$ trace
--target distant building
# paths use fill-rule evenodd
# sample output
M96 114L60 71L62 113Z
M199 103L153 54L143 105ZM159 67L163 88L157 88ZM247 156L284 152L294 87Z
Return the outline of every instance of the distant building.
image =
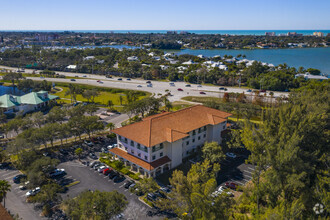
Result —
M274 32L265 32L265 36L276 36L276 33Z
M319 37L323 37L324 35L324 33L322 32L313 32L313 36Z
M66 67L66 69L73 70L75 70L77 67L77 65L70 65Z
M297 32L289 32L288 31L287 36L302 36L302 34L298 34Z
M127 60L130 61L139 61L138 57L134 56L130 56L132 57L128 57Z
M8 114L9 113L22 112L24 113L36 111L43 109L43 108L48 106L52 102L56 103L56 99L59 99L59 97L54 95L50 95L47 91L40 91L38 92L33 92L26 94L22 96L16 96L9 94L7 94L0 96L0 104L1 102L0 108L2 108L3 112Z
M88 56L84 58L82 59L84 60L90 60L95 58L95 56Z
M308 73L302 74L297 74L296 73L295 78L302 77L303 77L307 80L311 80L310 79L323 81L324 80L328 80L328 78L324 76L320 75L313 75L307 72Z
M167 34L177 34L177 31L167 31Z

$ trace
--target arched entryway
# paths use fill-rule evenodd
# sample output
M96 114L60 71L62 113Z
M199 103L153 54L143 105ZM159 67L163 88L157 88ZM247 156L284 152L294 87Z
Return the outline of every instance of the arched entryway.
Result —
M161 166L160 168L159 166L156 170L156 173L155 171L156 176L160 175L162 172Z
M142 175L146 174L145 173L144 169L140 167L139 169L139 173Z
M132 164L132 170L135 172L139 171L138 170L137 166L134 164Z

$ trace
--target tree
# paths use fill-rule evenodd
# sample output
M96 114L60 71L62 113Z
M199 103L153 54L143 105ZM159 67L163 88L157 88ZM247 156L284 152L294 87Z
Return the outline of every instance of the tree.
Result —
M217 197L211 196L217 186L215 178L216 174L220 169L218 163L211 166L209 161L207 159L202 163L193 164L186 176L181 170L175 170L170 178L170 182L172 186L172 190L169 194L167 199L160 200L157 204L161 208L166 210L170 209L174 211L180 218L185 216L187 213L193 219L224 219L228 218L230 214L225 210L229 210L232 202L228 195L224 193Z
M65 96L69 95L71 99L71 103L73 103L73 101L75 102L77 101L76 98L78 94L82 94L83 93L83 89L80 87L76 85L71 84L70 83L67 91L66 89Z
M309 68L308 67L307 72L308 72L313 75L320 75L321 71L317 69Z
M159 187L157 183L154 179L150 177L151 178L143 178L137 185L137 186L140 190L141 192L145 193L157 191L155 190L159 189Z
M83 116L81 117L80 118L81 128L87 135L88 133L89 138L91 138L91 133L95 132L96 131L102 130L104 127L103 123L100 121L98 116Z
M85 90L82 94L82 96L88 100L88 102L90 102L94 103L95 96L96 97L100 95L100 92L99 91L95 89L90 89L92 90Z
M60 122L60 123L65 120L66 112L64 109L58 106L56 106L52 108L47 115L47 117L46 117L48 122L53 123Z
M115 124L111 122L107 124L106 127L109 128L109 129L111 133L111 130L115 129Z
M35 125L39 128L43 127L42 126L45 122L45 118L42 112L36 112L31 115L31 119L34 124Z
M89 104L91 105L86 105L85 108L86 113L90 114L91 117L99 108L94 104Z
M212 163L214 163L222 161L225 157L225 155L223 151L221 146L216 142L206 142L203 147L202 150L203 154L203 158L208 160Z
M228 103L230 101L229 96L230 95L226 92L225 94L224 92L223 101L224 103Z
M108 100L107 105L111 110L114 105L112 101L110 100Z
M65 209L65 213L72 219L93 219L108 220L124 211L128 203L124 195L117 192L118 191L105 192L101 192L97 190L95 191L85 191L81 193L75 198L64 201Z
M10 81L12 82L12 86L16 85L15 84L15 81L19 82L19 80L24 78L22 74L23 73L8 72L10 73L5 74L3 77L4 80Z
M33 201L33 202L37 202L40 203L45 206L47 204L56 203L60 201L61 200L61 196L57 193L61 192L62 188L61 186L55 183L51 183L42 186L40 192L34 196Z
M78 159L80 162L80 158L83 152L83 149L81 148L77 148L76 150L75 148L75 153L78 157Z
M11 191L11 186L8 181L4 180L0 180L0 201L1 203L3 199L4 203L4 208L5 206L5 202L6 196L8 191Z

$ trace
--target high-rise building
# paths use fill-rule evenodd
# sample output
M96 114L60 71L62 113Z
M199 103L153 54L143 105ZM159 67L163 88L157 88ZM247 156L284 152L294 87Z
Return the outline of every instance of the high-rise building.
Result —
M323 32L313 32L313 36L322 37L324 36Z
M276 33L274 32L265 32L265 36L276 36Z

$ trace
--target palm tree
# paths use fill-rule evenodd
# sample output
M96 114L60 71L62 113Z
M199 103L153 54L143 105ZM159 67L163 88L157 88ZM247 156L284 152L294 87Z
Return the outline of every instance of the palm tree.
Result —
M1 203L3 199L4 203L4 207L5 207L5 203L6 195L8 191L11 191L11 186L8 181L4 180L0 180L0 201Z
M110 123L106 125L107 129L108 127L110 131L114 129L115 129L115 124L110 122Z

